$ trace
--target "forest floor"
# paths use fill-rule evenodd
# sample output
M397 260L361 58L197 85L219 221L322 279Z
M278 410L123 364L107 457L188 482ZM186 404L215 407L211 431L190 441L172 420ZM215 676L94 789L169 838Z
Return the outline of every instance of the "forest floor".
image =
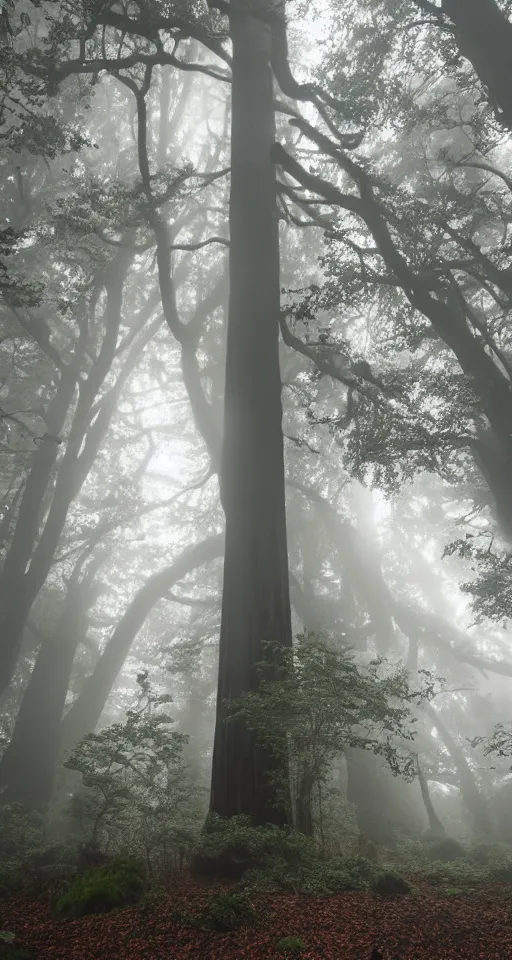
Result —
M369 960L374 947L378 948L386 960L512 960L512 894L510 886L499 886L464 892L435 888L409 876L414 886L414 894L390 899L367 893L349 892L327 897L287 894L251 896L259 920L228 935L188 927L176 917L176 911L183 910L196 913L204 906L209 895L221 888L200 886L185 878L140 906L72 921L52 920L52 902L49 893L37 899L22 896L0 901L0 930L16 933L16 943L30 951L35 960L227 960L275 960L282 955L275 947L281 937L301 937L308 948L299 956L304 960Z

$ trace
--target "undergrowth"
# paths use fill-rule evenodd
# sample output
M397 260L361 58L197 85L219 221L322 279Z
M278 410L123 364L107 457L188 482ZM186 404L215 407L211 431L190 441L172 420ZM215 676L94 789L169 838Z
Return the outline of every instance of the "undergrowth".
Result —
M127 859L114 861L108 865L93 869L76 878L70 889L58 899L55 908L56 919L73 919L92 913L102 913L132 905L141 899L146 889L146 879L144 870L135 859Z

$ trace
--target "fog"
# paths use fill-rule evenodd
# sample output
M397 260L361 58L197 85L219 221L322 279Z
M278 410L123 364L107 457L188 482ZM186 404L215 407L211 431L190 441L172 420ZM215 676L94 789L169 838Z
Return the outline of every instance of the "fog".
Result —
M512 844L511 700L512 370L510 239L512 156L507 96L488 64L488 50L470 45L456 16L426 2L288 3L286 32L280 12L226 15L233 4L73 5L23 2L3 6L0 176L0 812L7 837L15 804L42 817L44 844L64 841L106 856L128 848L156 869L175 870L190 862L208 814L290 827L319 844L325 856L407 857L431 840L453 838L465 847ZM286 768L286 795L260 785L274 761ZM230 708L251 690L251 719L226 720ZM278 729L287 744L287 760L267 761ZM267 690L257 671L271 644L267 682L285 685ZM489 3L509 25L507 3Z

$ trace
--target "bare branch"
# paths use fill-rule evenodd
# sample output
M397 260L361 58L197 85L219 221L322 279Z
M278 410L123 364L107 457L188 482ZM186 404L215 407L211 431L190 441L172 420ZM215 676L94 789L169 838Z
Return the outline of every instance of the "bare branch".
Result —
M213 237L196 243L186 244L173 244L169 249L172 251L194 251L211 244L219 244L229 248L230 244L228 239L220 237Z

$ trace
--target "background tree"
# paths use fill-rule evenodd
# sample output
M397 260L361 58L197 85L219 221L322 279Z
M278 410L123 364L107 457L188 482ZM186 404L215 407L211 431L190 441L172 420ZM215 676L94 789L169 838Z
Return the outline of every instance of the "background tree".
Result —
M507 650L509 492L509 137L470 61L450 62L456 50L455 20L410 3L354 2L345 10L290 7L251 18L235 8L156 9L149 23L143 9L74 7L65 23L37 8L29 25L9 11L8 83L25 83L1 160L7 225L2 247L4 339L0 345L3 460L0 472L5 595L12 628L4 640L6 688L1 713L3 799L64 803L74 784L56 760L86 735L117 723L130 705L137 674L146 668L175 700L179 732L191 734L186 758L207 784L215 719L218 637L221 632L221 682L211 808L284 821L272 790L228 790L226 748L250 744L254 764L269 765L243 726L224 726L223 700L251 688L265 630L290 650L290 635L312 630L341 636L363 665L385 656L391 669L430 670L447 684L418 716L416 750L435 815L458 837L492 829L493 804L508 777L467 744L507 718L507 687L512 670ZM399 832L418 836L432 812L418 786L394 777L374 754L353 747L329 765L322 816L341 848L355 829L389 844ZM67 368L70 377L57 433L47 426ZM31 95L34 120L22 137L16 119ZM231 58L230 38L251 43L251 57ZM54 156L44 152L37 132L51 124ZM321 817L305 803L305 821L318 837ZM255 97L260 127L248 122L246 104ZM322 14L327 41L316 39L315 20ZM226 425L222 450L223 384L226 373ZM8 583L27 588L18 606ZM224 610L220 604L225 543ZM288 615L288 563L293 624ZM247 126L252 150L241 149ZM224 541L221 499L229 532ZM284 481L288 541L285 548Z

